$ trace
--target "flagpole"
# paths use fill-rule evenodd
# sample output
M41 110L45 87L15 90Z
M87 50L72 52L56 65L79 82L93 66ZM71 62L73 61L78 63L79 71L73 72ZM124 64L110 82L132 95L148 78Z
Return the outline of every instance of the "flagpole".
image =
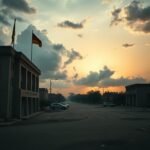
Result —
M31 40L31 63L32 61L32 55L33 47L32 38ZM32 31L32 37L33 35L33 29Z
M12 46L14 49L14 43L13 41Z
M52 92L52 83L50 78L50 95Z
M12 34L12 40L11 44L14 49L15 41L15 36L16 32L15 34L16 30L15 32L16 28L15 30L16 26L16 17L14 20L14 24Z

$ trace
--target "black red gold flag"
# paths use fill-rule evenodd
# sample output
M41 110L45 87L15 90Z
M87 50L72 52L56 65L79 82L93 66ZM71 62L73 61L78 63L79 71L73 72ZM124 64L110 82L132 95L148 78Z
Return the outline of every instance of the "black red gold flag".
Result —
M36 44L40 47L42 47L42 42L33 32L32 34L32 43L35 44Z

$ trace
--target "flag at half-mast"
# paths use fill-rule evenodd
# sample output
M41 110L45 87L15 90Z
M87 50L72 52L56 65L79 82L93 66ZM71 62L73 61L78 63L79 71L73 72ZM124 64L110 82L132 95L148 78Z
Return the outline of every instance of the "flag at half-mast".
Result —
M16 20L15 18L14 23L12 34L12 40L11 44L15 45L14 44L15 40L15 33L16 31L15 30L16 26L15 28L16 24Z
M32 34L32 43L35 44L36 44L40 47L42 47L42 42L33 32Z

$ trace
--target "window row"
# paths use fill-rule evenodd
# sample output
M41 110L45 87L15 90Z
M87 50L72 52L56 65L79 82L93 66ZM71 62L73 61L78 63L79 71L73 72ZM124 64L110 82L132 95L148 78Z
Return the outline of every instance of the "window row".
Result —
M19 86L23 89L27 90L31 90L37 92L38 90L39 84L39 80L38 76L37 76L29 71L25 68L22 66L21 67L21 84L20 82L21 86Z

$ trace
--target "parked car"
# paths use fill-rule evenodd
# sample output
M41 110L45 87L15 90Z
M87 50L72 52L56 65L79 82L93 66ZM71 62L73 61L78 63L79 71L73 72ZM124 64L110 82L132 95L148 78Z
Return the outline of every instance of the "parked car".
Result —
M64 110L65 110L69 108L69 104L61 103L52 103L50 106L50 108L54 110L59 110L57 109L61 110L59 109Z

